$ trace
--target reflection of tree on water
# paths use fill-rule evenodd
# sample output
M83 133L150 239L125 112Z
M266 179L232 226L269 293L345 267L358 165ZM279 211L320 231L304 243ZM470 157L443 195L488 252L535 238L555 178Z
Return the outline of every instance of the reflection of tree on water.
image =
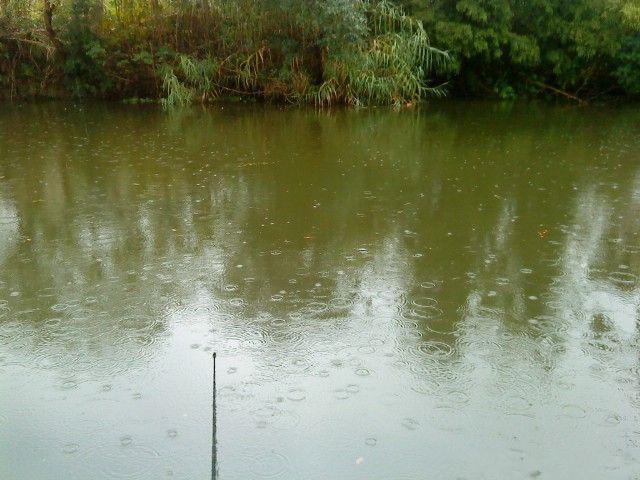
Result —
M8 256L15 247L15 245L18 240L18 220L17 213L11 202L0 194L0 262L3 262L6 256Z
M502 114L479 109L464 113L442 109L431 115L366 112L322 114L307 111L197 112L178 118L144 110L111 110L102 118L97 111L48 112L59 119L37 127L48 133L40 142L20 143L20 137L1 137L9 154L0 168L6 197L18 216L20 242L5 242L2 295L11 312L0 321L18 322L18 328L36 349L59 349L62 354L99 362L101 358L118 359L138 351L143 362L155 349L154 343L186 317L214 322L217 329L238 339L237 345L262 355L276 345L278 356L312 346L329 350L337 338L347 346L378 331L395 338L400 349L424 349L427 356L450 351L455 359L491 353L489 346L513 341L512 355L494 362L522 361L524 349L538 362L536 337L547 335L542 325L557 314L546 309L575 251L571 229L564 226L620 197L618 213L627 214L636 173L623 152L612 170L606 154L618 140L628 141L632 117L621 115L620 123L603 126L582 114L544 110L546 125L518 111ZM600 214L597 221L585 221L584 230L617 227L623 245L637 245L636 227ZM14 112L13 120L26 136L35 135L35 126ZM562 299L575 297L575 284L561 285ZM600 191L590 202L580 195L588 188ZM619 185L615 193L598 188L597 182ZM624 297L624 308L630 308L636 296ZM552 345L549 354L556 359L561 348ZM537 235L549 228L548 239ZM594 161L594 151L606 152Z

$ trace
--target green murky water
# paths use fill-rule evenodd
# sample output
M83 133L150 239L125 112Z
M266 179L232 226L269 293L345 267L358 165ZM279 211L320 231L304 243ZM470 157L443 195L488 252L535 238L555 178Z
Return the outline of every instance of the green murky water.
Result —
M0 115L0 476L3 480L78 479L206 479L211 477L211 351L218 351L217 471L220 479L505 479L532 478L640 479L640 114L637 108L581 108L445 103L420 112L279 110L274 108L228 107L165 114L154 107L40 105L2 108Z

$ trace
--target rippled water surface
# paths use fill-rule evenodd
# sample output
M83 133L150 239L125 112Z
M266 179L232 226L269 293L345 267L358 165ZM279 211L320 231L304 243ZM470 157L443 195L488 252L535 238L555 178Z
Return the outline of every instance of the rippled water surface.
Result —
M280 110L266 107L229 107L164 113L154 107L40 105L4 107L0 111L0 478L7 480L212 478L211 353L217 351L217 470L219 479L640 479L640 114L637 108L580 108L447 103L409 112Z

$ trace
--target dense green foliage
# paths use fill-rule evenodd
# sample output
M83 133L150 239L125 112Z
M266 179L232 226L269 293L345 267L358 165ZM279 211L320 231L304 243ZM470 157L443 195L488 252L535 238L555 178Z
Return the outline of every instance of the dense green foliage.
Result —
M447 66L449 55L430 46L422 24L383 0L162 0L106 0L104 4L89 0L62 0L56 5L47 0L4 0L0 22L1 86L11 95L69 93L74 95L134 98L162 98L166 105L183 104L231 95L322 104L404 103L442 92L429 77Z
M431 94L441 95L443 82L453 94L490 95L504 98L545 93L578 100L614 95L640 95L640 0L394 0L394 5L385 0L0 0L0 96L87 96L111 98L162 98L166 105L213 100L221 96L238 96L293 102L364 104L411 103Z
M631 0L400 0L407 10L422 21L435 43L449 51L454 59L453 68L457 74L454 91L463 94L495 94L504 97L543 92L587 99L605 95L640 95L640 1Z

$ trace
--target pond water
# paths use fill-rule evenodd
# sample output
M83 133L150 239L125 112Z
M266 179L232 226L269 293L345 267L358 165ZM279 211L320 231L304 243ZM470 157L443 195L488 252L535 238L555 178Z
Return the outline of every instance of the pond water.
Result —
M414 111L319 111L230 105L165 113L153 106L41 104L3 107L0 113L0 476L3 480L212 478L212 352L217 351L217 477L221 479L640 479L640 112L637 108L569 107L445 102Z

